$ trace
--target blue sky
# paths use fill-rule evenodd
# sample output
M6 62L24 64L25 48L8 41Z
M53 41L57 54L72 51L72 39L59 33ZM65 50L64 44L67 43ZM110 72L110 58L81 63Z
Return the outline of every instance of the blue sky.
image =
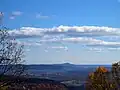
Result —
M120 1L118 0L1 0L0 7L0 11L4 13L4 16L3 23L6 27L10 28L9 33L16 38L17 42L21 43L25 45L25 55L26 63L29 64L39 64L44 63L48 64L53 63L61 63L68 62L76 64L110 64L114 62L119 61L120 57L119 52L120 54Z

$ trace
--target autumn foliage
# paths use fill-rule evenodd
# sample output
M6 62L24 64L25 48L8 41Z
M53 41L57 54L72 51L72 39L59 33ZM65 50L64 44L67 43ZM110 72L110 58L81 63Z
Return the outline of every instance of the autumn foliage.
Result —
M117 85L113 79L113 75L112 75L111 71L108 70L104 67L101 66L99 67L93 72L88 75L88 78L86 84L86 90L119 90Z

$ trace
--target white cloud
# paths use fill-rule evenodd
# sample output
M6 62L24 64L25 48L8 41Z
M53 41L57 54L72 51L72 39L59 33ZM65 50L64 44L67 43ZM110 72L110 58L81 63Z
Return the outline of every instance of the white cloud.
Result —
M105 49L103 48L96 48L92 47L94 48L89 48L90 51L94 51L99 53L105 51Z
M29 52L32 51L28 48L24 50L27 52Z
M47 35L61 35L72 36L76 37L87 36L87 37L89 36L93 37L94 36L120 36L120 28L105 27L91 26L57 26L59 27L47 28L41 28L27 27L23 27L19 29L21 30L14 30L10 31L11 34L19 36L39 36L44 35L42 36Z
M100 44L104 42L105 41L99 40L98 40L91 38L80 37L76 37L74 38L64 38L63 41L68 42L80 43L85 44Z
M9 19L13 19L12 20L16 18L18 16L22 15L24 13L20 11L13 11L10 16Z
M13 19L12 20L16 18L14 16L10 16L9 19Z
M12 14L12 16L18 16L22 15L22 12L20 11L13 11Z
M9 31L10 35L17 37L22 37L20 38L26 37L39 36L41 36L44 30L45 29L40 28L42 29L33 28L27 27L24 27L20 28L20 30L15 30L17 29Z
M36 18L41 19L48 19L49 17L50 16L40 14L36 14Z
M41 28L27 27L23 27L18 30L14 29L15 30L10 30L9 32L11 36L13 36L17 38L27 38L31 37L32 38L36 37L40 39L38 41L33 43L29 42L29 44L40 46L44 43L80 43L78 44L83 45L89 47L95 47L100 48L98 47L111 48L119 48L120 46L120 42L116 40L120 38L120 28L105 27L93 26L62 26L61 24L61 26L50 28ZM105 42L103 38L107 37L106 41ZM61 47L54 47L54 49L57 48L63 48ZM96 37L103 37L98 39ZM115 40L113 41L110 40ZM110 38L111 37L113 38Z
M87 49L85 50L92 51L99 52L112 51L120 51L120 47L116 48L108 47L109 48L96 47L87 47Z
M64 49L62 50L68 51L68 47L66 46L52 46L47 48L50 49L50 48L53 49L59 50Z

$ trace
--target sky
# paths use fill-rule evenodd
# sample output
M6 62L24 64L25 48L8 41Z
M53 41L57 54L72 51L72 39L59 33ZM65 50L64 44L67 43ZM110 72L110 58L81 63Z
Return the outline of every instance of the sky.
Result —
M17 42L20 44L24 44L25 48L25 56L26 64L55 64L62 63L85 64L111 64L120 60L120 5L120 0L1 0L0 5L0 12L3 12L0 15L1 18L3 15L2 24L3 25L10 29L8 31L10 35L15 37Z

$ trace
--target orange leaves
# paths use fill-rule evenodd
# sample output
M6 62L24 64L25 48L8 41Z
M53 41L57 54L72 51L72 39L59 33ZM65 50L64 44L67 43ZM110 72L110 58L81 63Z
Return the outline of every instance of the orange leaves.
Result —
M97 72L105 73L109 71L105 68L106 67L101 66L97 68L96 71Z
M111 72L107 70L109 69L104 68L106 67L101 66L97 68L96 69L96 70L88 75L88 77L86 85L86 90L119 90L115 88L117 88L115 84L112 82L111 83L110 74L112 74L108 72Z
M96 80L95 79L97 80L101 79L99 80L104 79L104 74L105 74L109 71L104 67L98 67L95 72L90 73L88 77L89 79L94 80L92 79Z

